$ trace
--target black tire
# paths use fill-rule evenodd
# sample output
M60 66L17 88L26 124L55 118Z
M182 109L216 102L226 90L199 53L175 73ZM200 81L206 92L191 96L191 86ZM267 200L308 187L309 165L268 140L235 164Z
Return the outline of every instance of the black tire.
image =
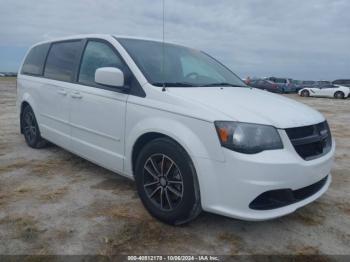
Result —
M345 94L341 91L337 91L334 95L335 98L338 99L344 99L345 98Z
M308 90L304 90L301 92L301 96L304 97L309 97L310 95L309 91Z
M47 141L42 138L40 132L35 116L34 112L30 106L26 106L23 110L21 117L21 125L25 139L26 142L29 147L39 149L37 148L42 148L46 146L47 145Z
M201 210L199 186L194 166L191 159L185 150L178 144L174 141L168 138L159 138L150 142L142 149L137 158L135 169L135 177L138 193L144 205L151 215L167 224L176 225L184 224L193 220L200 214Z

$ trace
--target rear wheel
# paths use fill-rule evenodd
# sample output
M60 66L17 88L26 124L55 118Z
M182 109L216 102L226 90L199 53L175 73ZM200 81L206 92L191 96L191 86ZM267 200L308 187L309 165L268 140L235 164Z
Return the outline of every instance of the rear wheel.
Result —
M344 99L345 98L345 94L343 92L339 91L337 91L334 95L335 98L338 99Z
M41 137L39 128L33 111L31 107L27 105L23 110L23 112L21 118L21 124L23 132L26 142L30 147L35 148L41 148L47 145L47 141L45 140Z
M308 90L304 90L301 92L301 96L304 97L309 97L310 95L309 91Z
M160 138L154 140L145 146L141 151L136 161L135 178L139 195L144 205L151 215L166 223L174 225L182 224L190 221L196 218L199 214L201 210L199 190L196 173L192 162L188 154L180 145L168 138Z

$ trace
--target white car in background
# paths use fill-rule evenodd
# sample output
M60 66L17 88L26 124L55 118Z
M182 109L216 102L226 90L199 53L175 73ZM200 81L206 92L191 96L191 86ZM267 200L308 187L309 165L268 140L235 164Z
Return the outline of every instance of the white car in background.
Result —
M349 96L350 92L350 88L345 86L328 84L330 85L321 85L313 87L307 87L300 90L299 90L298 94L303 97L310 97L308 96L317 97L330 97L339 99L343 99Z

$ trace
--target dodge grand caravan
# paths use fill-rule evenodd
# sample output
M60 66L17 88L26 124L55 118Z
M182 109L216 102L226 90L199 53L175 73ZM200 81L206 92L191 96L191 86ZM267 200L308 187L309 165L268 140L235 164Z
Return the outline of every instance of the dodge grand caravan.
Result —
M229 69L206 53L174 44L142 39L136 39L106 35L85 35L39 43L30 49L21 67L18 78L18 109L21 130L28 145L33 148L41 148L49 141L97 164L135 181L138 193L145 207L155 217L169 224L180 224L193 220L202 210L244 220L266 220L288 214L320 197L328 188L331 182L331 169L335 148L327 121L320 113L304 105L278 95L248 87Z

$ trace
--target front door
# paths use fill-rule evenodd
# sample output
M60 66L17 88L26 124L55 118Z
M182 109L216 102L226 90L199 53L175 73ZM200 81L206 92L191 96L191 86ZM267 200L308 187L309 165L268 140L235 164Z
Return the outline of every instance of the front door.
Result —
M320 96L327 97L333 97L334 95L335 89L336 87L332 85L324 85L326 86L322 86L319 92Z
M80 69L78 75L78 84L74 85L69 95L71 99L70 113L71 135L73 147L73 151L95 163L117 172L123 172L124 152L124 131L127 94L123 93L120 89L102 86L94 82L95 72L98 68L105 67L115 67L125 71L125 65L115 49L107 43L97 40L88 40L82 59Z

